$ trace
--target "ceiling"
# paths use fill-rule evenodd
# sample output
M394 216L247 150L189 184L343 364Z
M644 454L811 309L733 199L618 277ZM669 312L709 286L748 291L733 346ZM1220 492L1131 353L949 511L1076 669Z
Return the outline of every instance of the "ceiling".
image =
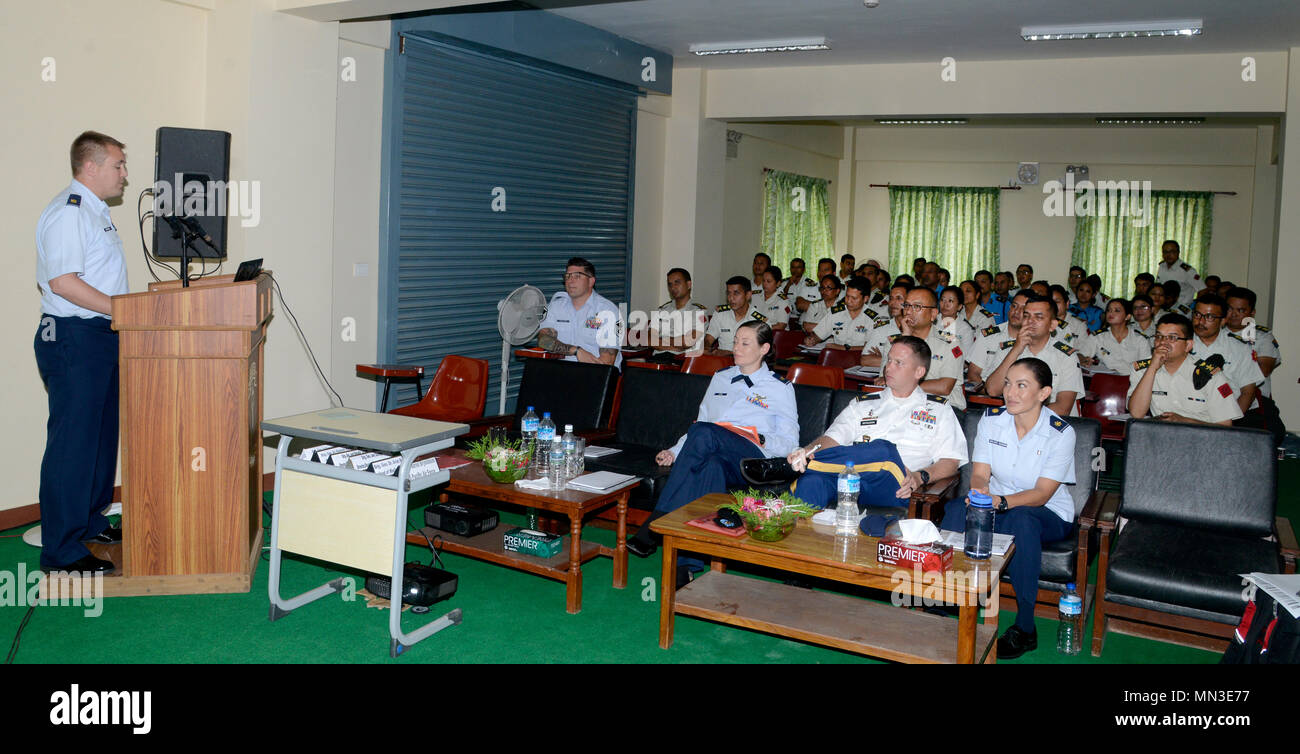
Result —
M1276 51L1300 44L1300 3L1296 0L880 0L877 8L865 8L861 0L529 0L529 4L671 53L681 62L708 68L724 68L934 61L950 56L958 60L1004 60L1230 52ZM1205 31L1200 37L1026 42L1019 37L1021 26L1184 19L1203 18ZM696 57L688 52L692 43L827 36L831 51Z

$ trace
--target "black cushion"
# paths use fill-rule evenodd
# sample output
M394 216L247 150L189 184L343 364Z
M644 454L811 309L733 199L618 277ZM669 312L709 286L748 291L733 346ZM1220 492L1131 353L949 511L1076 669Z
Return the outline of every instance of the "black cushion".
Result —
M538 417L549 411L561 433L565 424L572 424L577 433L603 427L609 418L618 377L618 370L611 365L589 364L552 359L526 358L516 403L517 415L522 416L529 405L534 406Z
M833 422L848 405L864 394L858 390L842 389L834 391L832 398L827 427Z
M1277 461L1271 433L1261 430L1190 425L1142 419L1128 424L1125 445L1125 466L1120 514L1132 520L1172 523L1229 534L1259 537L1271 535L1276 509Z
M619 447L622 452L597 459L588 459L585 463L586 472L607 471L634 475L641 478L640 485L633 490L629 497L629 506L647 510L652 509L670 472L672 467L660 467L655 460L656 455L665 448L621 443L605 443L606 446ZM628 371L649 371L634 368Z
M699 408L711 380L711 376L635 368L629 368L623 376L622 391L615 441L617 446L627 445L656 447L660 450L673 446L699 416Z
M1245 605L1241 572L1281 572L1277 544L1260 538L1239 536L1155 521L1130 519L1116 538L1106 576L1106 599L1119 595L1227 615L1241 615Z
M802 447L810 444L824 433L833 418L829 416L834 391L829 387L806 385L794 385L794 388L800 433L798 442Z
M1078 531L1077 524L1064 539L1048 543L1042 545L1041 560L1040 581L1067 583L1075 580L1075 568L1077 548Z

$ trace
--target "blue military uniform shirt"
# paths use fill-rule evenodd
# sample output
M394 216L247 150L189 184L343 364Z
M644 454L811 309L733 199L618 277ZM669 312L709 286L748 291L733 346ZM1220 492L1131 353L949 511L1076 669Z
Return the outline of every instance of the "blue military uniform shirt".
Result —
M764 365L750 375L742 375L738 366L729 367L714 374L700 407L697 421L715 423L725 421L740 426L753 426L765 439L765 445L761 449L766 457L784 457L794 450L798 443L799 434L798 417L793 386ZM679 456L687 438L684 434L670 450Z
M622 324L617 306L593 291L580 309L575 309L572 300L565 291L555 293L540 328L555 329L558 341L576 346L599 358L601 348L620 349L622 344ZM620 351L615 357L614 366L621 369L622 356ZM576 355L569 355L564 360L577 361Z
M113 223L106 203L78 181L73 180L70 185L53 198L40 216L36 233L37 253L37 281L41 294L41 309L44 314L63 317L100 318L109 319L107 315L83 308L52 292L48 281L69 273L76 273L90 286L111 297L129 292L122 242Z

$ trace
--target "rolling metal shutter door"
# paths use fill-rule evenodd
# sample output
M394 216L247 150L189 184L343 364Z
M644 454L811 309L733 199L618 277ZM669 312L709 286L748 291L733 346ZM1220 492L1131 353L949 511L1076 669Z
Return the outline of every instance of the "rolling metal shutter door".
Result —
M394 116L399 124L390 169L390 218L386 289L381 291L381 359L386 362L425 365L429 378L443 356L453 353L491 361L487 414L493 414L499 398L501 339L496 327L497 302L520 285L533 284L550 297L562 288L564 261L573 256L587 257L597 268L597 291L617 304L628 301L636 92L631 88L515 60L429 33L408 33L404 51L397 56ZM393 407L416 401L414 385L394 386ZM508 398L514 400L522 367L512 362ZM493 211L494 192L504 191L505 211Z

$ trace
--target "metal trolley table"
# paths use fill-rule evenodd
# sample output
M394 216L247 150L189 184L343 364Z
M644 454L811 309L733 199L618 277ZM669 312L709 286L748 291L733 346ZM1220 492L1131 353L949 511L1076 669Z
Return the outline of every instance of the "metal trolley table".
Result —
M391 573L392 581L389 618L390 656L395 658L407 648L441 630L461 622L459 607L407 634L401 627L404 561L409 494L449 481L446 469L413 480L408 476L415 458L452 445L454 437L467 432L469 426L346 408L332 408L264 421L262 430L281 433L276 458L269 575L270 620L275 621L301 606L345 589L342 577L288 599L280 597L281 552L289 552L376 573ZM291 456L288 449L295 438L402 456L402 462L394 477Z

